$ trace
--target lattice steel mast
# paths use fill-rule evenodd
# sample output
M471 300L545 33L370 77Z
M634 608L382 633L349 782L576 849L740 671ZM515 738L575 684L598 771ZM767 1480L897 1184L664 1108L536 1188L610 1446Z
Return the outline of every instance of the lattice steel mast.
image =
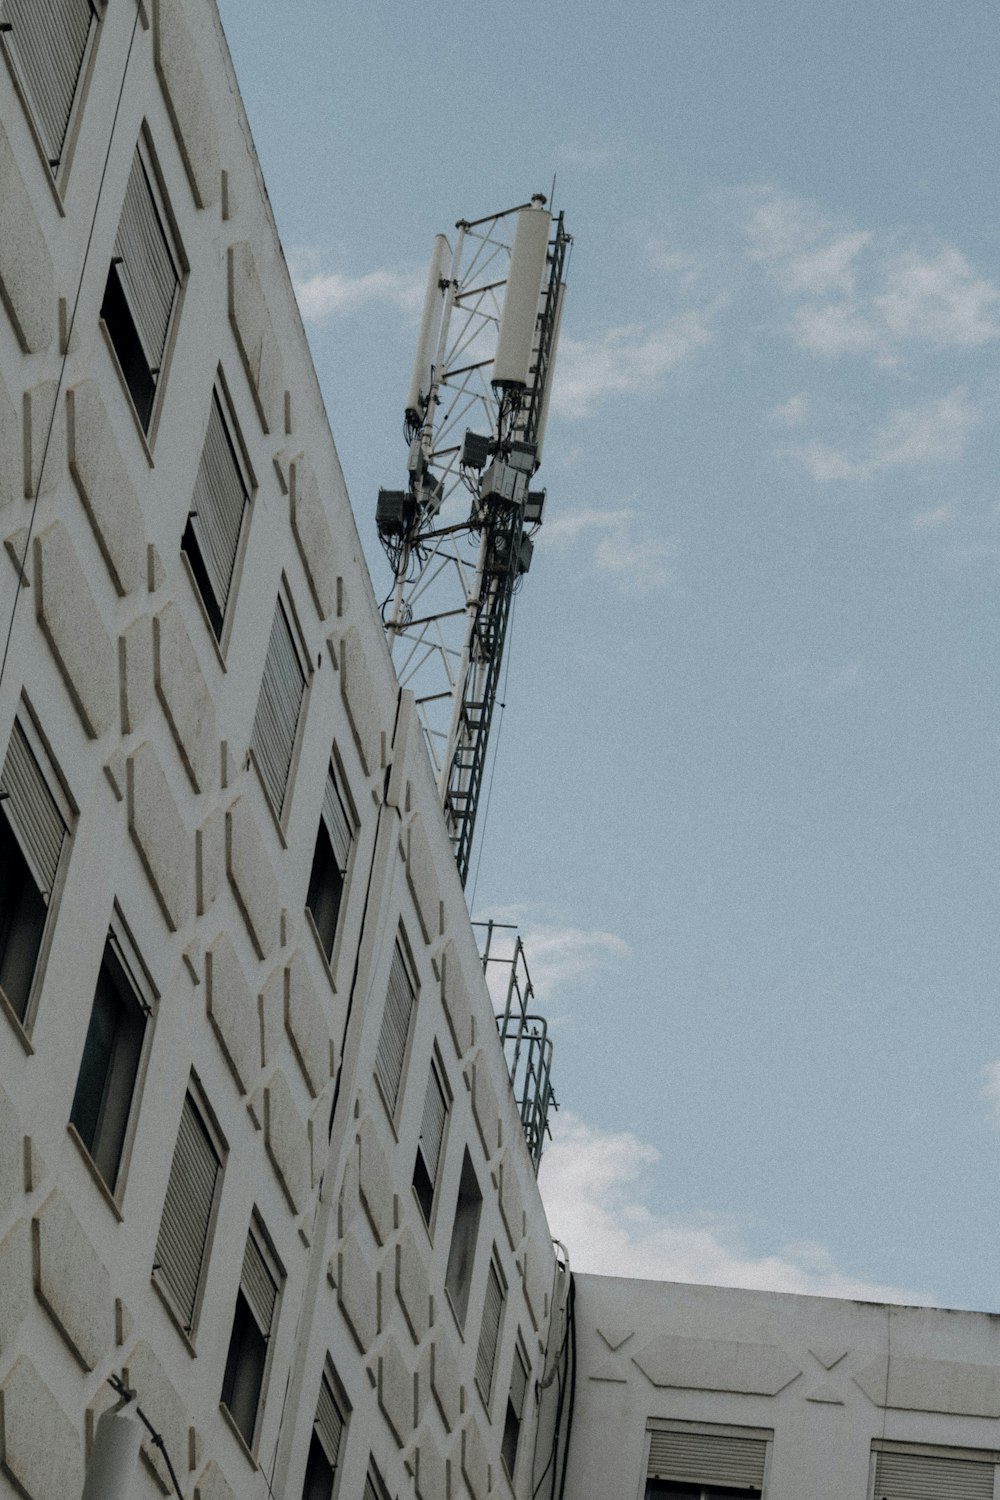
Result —
M409 450L407 490L379 492L376 525L396 577L384 617L400 682L414 692L461 878L466 882L514 591L530 565L534 534L542 520L544 492L528 489L540 462L560 322L569 242L561 214L554 220L540 194L530 202L475 221L458 221L454 250L442 235L435 242L404 427Z

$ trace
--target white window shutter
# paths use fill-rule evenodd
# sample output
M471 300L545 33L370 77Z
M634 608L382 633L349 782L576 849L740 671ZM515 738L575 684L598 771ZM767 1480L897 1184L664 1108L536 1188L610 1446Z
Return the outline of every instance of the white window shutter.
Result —
M160 1275L187 1329L192 1326L220 1163L191 1095L186 1095L166 1193L155 1255Z
M207 431L192 498L192 524L210 584L221 614L225 613L248 494L225 425L217 395L213 394Z
M8 794L0 803L45 897L51 895L67 830L20 724L15 721L0 778L0 791Z
M400 946L396 942L375 1062L375 1072L390 1108L395 1109L402 1072L411 1014L415 997Z
M277 1287L252 1231L246 1241L241 1279L241 1288L262 1334L267 1339L271 1332L277 1296Z
M265 786L274 807L280 814L284 801L305 685L305 677L293 640L291 628L280 598L276 605L251 740Z
M491 1391L494 1365L504 1306L504 1292L496 1267L491 1260L476 1363L476 1378L484 1397L488 1402Z
M447 1114L447 1104L436 1071L432 1066L428 1082L419 1140L420 1147L432 1186L436 1181L437 1173Z
M119 278L151 371L155 374L160 368L173 303L178 283L178 275L141 156L138 149L133 158L115 244L115 254L119 261Z
M0 15L9 28L8 38L18 71L28 96L35 122L50 165L57 166L62 154L94 13L90 0L5 0Z
M338 1467L340 1446L344 1423L344 1419L325 1374L321 1380L314 1426L330 1465L334 1469Z
M328 774L324 790L323 807L323 816L329 833L335 860L342 875L346 870L352 839L351 825L345 811L331 770Z
M647 1474L654 1477L706 1483L725 1483L760 1489L763 1483L767 1443L763 1439L670 1430L653 1430L652 1434Z
M990 1462L887 1451L879 1451L876 1458L875 1500L942 1500L994 1500L994 1464Z

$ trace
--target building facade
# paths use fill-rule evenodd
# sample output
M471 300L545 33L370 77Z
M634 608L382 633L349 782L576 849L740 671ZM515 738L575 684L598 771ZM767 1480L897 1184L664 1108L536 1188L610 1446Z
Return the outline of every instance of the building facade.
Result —
M82 1495L100 1417L130 1391L147 1427L129 1495L295 1500L603 1497L763 1493L769 1498L994 1494L1000 1403L992 1318L572 1276L550 1236L412 699L399 689L219 20L210 0L0 0L0 1213L0 1495L60 1500Z

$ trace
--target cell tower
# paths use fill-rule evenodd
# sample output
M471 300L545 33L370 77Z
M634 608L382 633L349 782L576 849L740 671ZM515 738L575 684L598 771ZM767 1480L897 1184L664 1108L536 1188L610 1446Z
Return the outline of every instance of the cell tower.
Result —
M457 222L454 249L443 234L435 240L413 373L405 409L404 435L409 448L407 490L379 492L375 521L396 580L383 614L399 681L414 693L461 879L466 883L513 595L530 566L534 535L542 521L545 492L529 488L540 462L557 345L570 240L561 215L554 219L540 194L529 202L477 220Z

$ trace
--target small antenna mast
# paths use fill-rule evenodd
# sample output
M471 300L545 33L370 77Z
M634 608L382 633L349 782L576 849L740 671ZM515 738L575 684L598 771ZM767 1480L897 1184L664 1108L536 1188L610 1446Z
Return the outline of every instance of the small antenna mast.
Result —
M413 690L461 879L467 881L479 801L513 595L531 565L534 535L542 521L545 491L528 488L540 464L564 294L569 235L539 193L528 202L476 220L457 222L454 248L442 234L435 241L404 420L408 475L406 490L379 490L375 522L394 574L394 588L383 612L399 683Z

